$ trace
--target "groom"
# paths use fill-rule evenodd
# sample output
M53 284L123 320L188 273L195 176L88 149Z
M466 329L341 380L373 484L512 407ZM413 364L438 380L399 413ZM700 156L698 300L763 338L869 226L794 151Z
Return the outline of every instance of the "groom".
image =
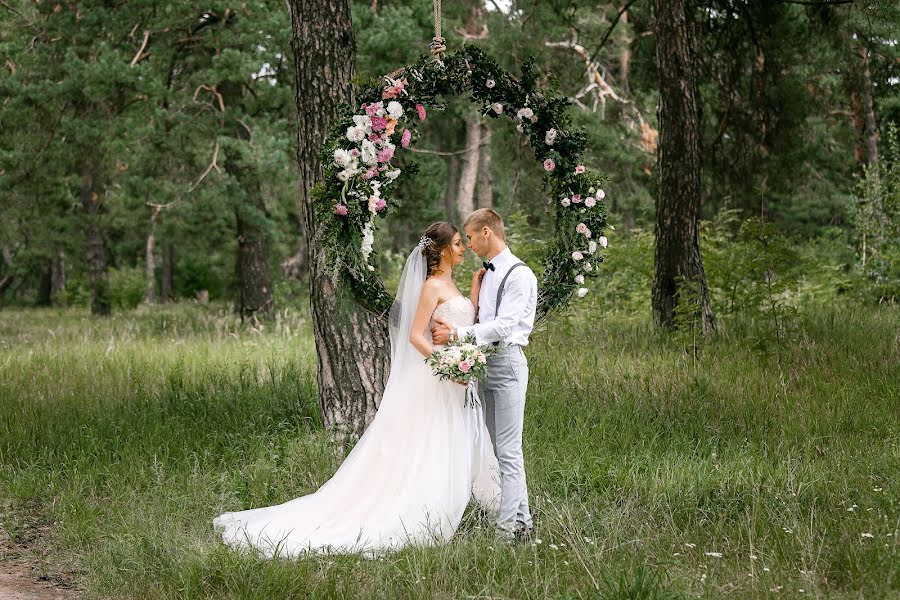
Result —
M533 328L537 299L537 280L531 269L512 254L505 241L503 220L498 213L483 207L470 214L464 224L469 248L484 260L484 273L480 290L476 323L472 326L454 328L438 318L432 330L433 344L441 344L473 333L477 343L498 346L498 351L488 358L486 377L479 382L479 392L485 412L485 419L499 464L501 477L501 497L497 533L506 540L530 536L533 522L529 509L522 445L524 411L528 378L528 365L523 349Z

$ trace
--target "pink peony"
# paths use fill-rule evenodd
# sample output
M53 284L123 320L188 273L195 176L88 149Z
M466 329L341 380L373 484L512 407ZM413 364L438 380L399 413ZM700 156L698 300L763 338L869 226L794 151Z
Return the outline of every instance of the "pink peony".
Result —
M369 134L368 139L368 140L374 143L377 143L381 141L382 137L381 135L375 133Z
M580 223L576 226L576 231L581 234L585 234L588 230L588 228L584 222Z
M418 114L420 120L425 120L426 116L426 111L425 107L421 104L416 104L415 108Z
M379 198L375 203L375 207L376 211L380 211L386 208L386 202L383 198Z
M391 160L393 156L394 152L394 147L388 147L384 148L377 153L377 158L378 162L385 163Z
M575 173L578 174L583 174L585 171L585 167L582 165L578 165L577 167L576 165Z
M589 208L593 208L596 204L596 200L593 196L589 196L589 197L585 199L585 205Z
M341 204L337 204L335 208L335 213L340 216L345 216L349 213L347 207Z
M411 133L408 129L404 129L401 139L401 144L403 148L407 148L409 146L411 139Z
M372 103L364 106L365 112L370 117L374 117L377 113L380 108L382 108L381 103Z
M464 360L460 362L458 366L461 372L466 373L470 371L471 367L470 363L468 361Z
M373 116L371 118L371 126L373 132L379 132L385 129L387 122L383 117Z
M572 197L572 202L578 204L576 203L580 203L582 200L582 199L580 194L574 194Z
M369 169L362 175L363 179L367 180L371 179L376 176L378 172L376 167L373 167Z
M553 159L547 158L543 163L544 169L548 172L552 172L555 168L555 163Z
M356 148L354 148L349 151L350 156L354 158L358 158L360 155L360 151Z
M601 189L598 189L596 195L597 200L601 200L605 198L605 191Z

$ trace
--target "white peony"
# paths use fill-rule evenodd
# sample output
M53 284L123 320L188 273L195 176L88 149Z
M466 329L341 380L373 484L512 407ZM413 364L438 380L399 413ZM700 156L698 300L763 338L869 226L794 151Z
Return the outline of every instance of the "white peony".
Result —
M571 201L568 197L561 199L561 204L563 207L567 207L570 206L571 202Z
M584 298L587 293L588 293L588 289L582 287L577 290L577 294L579 298Z
M605 191L602 189L598 189L596 195L597 200L601 200L605 198Z
M573 260L578 261L582 260L584 257L582 252L578 251L573 251L571 257L572 255Z
M350 162L352 158L347 150L337 148L334 152L333 158L336 165L342 167L347 167Z
M353 118L356 127L362 128L364 130L370 129L371 125L371 118L367 115L354 115Z
M594 254L596 252L597 248L597 244L595 241L591 240L589 244L588 250L590 254Z
M527 119L531 119L534 115L532 109L526 107L518 110L516 117L522 120Z
M345 169L339 172L338 172L337 176L340 181L345 182L349 180L356 172L350 169Z
M606 237L601 235L598 239L599 245L605 249L608 245L608 241Z
M583 284L585 280L584 276L581 274L577 274L574 279L578 285Z
M557 131L552 128L546 132L545 137L545 144L552 146L557 138Z
M401 170L399 169L393 169L385 172L385 176L389 181L393 181L394 180L401 174Z
M366 134L363 128L356 126L358 127L349 127L346 132L346 137L349 141L354 142L359 142L365 139Z
M596 200L597 199L592 196L588 196L585 200L584 202L586 207L591 208L595 206L596 204Z
M503 112L503 105L500 103L494 103L490 106L494 112L499 115Z
M404 110L402 106L399 102L395 101L388 102L387 111L390 116L395 119L399 119L404 115Z
M377 151L374 143L367 139L362 140L361 154L361 158L364 163L368 165L375 164L377 159Z
M590 262L585 262L583 265L584 270L589 272L592 271L592 267L593 268Z

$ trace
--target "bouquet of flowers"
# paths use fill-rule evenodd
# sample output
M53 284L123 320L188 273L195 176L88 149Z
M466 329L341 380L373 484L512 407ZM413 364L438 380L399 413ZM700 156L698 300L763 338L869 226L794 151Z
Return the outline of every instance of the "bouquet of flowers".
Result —
M470 334L460 340L451 340L442 349L436 350L425 361L432 369L433 373L441 379L462 383L471 386L476 380L484 377L487 372L487 357L495 352L496 348L488 346L480 346L476 344L474 336ZM467 403L469 398L467 393Z

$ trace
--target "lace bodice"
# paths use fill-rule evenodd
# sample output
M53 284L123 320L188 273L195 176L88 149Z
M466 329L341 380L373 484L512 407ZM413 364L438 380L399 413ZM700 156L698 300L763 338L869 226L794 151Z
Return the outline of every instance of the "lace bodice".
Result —
M468 326L474 324L475 313L475 309L469 298L459 295L439 305L434 311L432 315L432 324L435 318L439 318L452 325L457 326Z

